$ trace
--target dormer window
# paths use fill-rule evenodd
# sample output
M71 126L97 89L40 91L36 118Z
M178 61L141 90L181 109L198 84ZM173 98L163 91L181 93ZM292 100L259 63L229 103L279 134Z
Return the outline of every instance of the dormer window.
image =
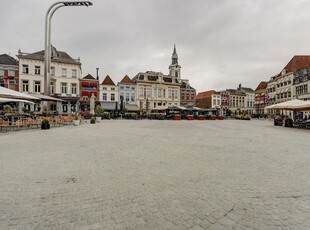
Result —
M51 58L53 59L57 59L58 57L58 53L55 47L52 46L51 49Z

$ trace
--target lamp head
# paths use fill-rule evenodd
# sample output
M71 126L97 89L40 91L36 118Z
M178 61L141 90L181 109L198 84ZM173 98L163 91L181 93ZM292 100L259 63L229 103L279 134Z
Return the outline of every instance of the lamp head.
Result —
M92 6L93 4L93 3L89 1L79 1L75 2L75 1L73 2L63 2L64 6L87 6L85 7Z

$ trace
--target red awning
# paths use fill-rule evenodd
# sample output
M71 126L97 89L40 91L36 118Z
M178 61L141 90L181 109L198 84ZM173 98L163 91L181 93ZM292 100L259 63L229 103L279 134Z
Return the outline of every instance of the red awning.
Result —
M97 87L97 83L93 82L91 82L90 85L90 87Z
M92 92L90 93L97 97L97 92Z
M89 92L85 91L82 91L82 96L89 96Z
M89 82L82 82L82 86L86 87L89 86Z

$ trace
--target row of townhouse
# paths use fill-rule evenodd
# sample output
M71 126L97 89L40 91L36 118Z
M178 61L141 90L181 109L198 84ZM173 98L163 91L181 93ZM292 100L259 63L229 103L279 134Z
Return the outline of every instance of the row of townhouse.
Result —
M89 74L82 78L82 74L81 63L79 59L74 59L65 52L59 51L54 47L51 48L51 67L49 75L50 82L49 89L50 93L48 96L44 95L44 51L32 53L24 53L20 51L17 56L18 61L9 56L7 58L15 65L8 67L10 72L0 65L0 82L2 86L14 89L24 93L33 94L36 96L48 101L44 105L47 110L70 113L80 110L89 110L90 98L94 96L97 104L101 104L106 110L110 111L123 108L129 110L135 111L142 110L158 112L166 109L172 106L195 106L196 90L190 86L189 81L181 79L181 67L178 63L178 57L175 45L172 55L172 62L169 66L169 74L166 75L160 72L148 71L139 73L131 79L127 75L117 84L107 75L101 83L99 82L98 69L96 79ZM43 104L38 104L34 105L26 105L28 110L35 111L42 110ZM14 88L10 83L10 74L13 75L11 69L15 70ZM1 77L2 75L7 77Z
M172 55L172 62L169 66L169 74L167 75L160 72L151 71L141 72L131 79L127 75L116 85L108 75L101 84L99 90L99 100L104 109L113 110L118 106L124 105L125 109L135 111L140 110L156 112L163 111L169 107L176 106L194 106L195 104L196 90L192 87L190 85L188 80L181 79L181 67L178 63L178 57L175 46Z
M218 110L218 113L222 115L241 114L253 114L254 98L254 90L250 88L242 87L240 83L238 89L228 89L220 91L211 90L203 92L198 93L196 97L196 106L201 108L208 109L214 109Z
M237 89L228 89L217 92L213 90L198 93L196 99L196 104L198 107L212 109L218 109L220 113L224 115L231 114L237 114L241 113L254 114L258 116L266 116L269 114L274 115L279 111L273 110L265 110L266 106L275 104L295 99L306 100L310 100L310 55L295 55L279 73L271 77L269 81L261 81L258 85L255 90L249 88L241 87L241 83ZM282 111L283 115L293 116L293 112L287 111Z
M310 56L306 55L296 55L291 59L285 67L281 70L279 74L271 77L269 81L261 81L255 91L255 100L254 113L260 115L267 115L269 114L274 115L279 111L273 110L266 110L265 108L266 106L275 104L295 99L306 100L310 100L310 93L309 89L310 85ZM283 115L293 116L293 113L289 111L282 111Z

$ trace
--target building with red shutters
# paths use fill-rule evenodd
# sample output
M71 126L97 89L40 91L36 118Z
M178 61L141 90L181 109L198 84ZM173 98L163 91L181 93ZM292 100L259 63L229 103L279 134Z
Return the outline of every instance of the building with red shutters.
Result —
M182 79L181 81L180 90L181 96L180 101L180 105L186 107L188 106L191 107L195 106L196 96L196 89L191 86L190 87L189 80L186 80Z
M19 64L17 60L10 56L6 54L2 54L1 56L0 54L0 86L14 90L19 91Z
M94 95L96 104L100 103L99 102L99 96L98 98L99 92L99 81L92 76L92 75L89 74L84 77L85 78L80 79L80 110L83 111L89 111L90 103L90 99L92 95Z
M267 86L267 82L263 81L259 83L259 84L255 90L255 97L254 108L253 113L257 115L259 117L264 116L265 112L265 108L268 104L268 99Z

